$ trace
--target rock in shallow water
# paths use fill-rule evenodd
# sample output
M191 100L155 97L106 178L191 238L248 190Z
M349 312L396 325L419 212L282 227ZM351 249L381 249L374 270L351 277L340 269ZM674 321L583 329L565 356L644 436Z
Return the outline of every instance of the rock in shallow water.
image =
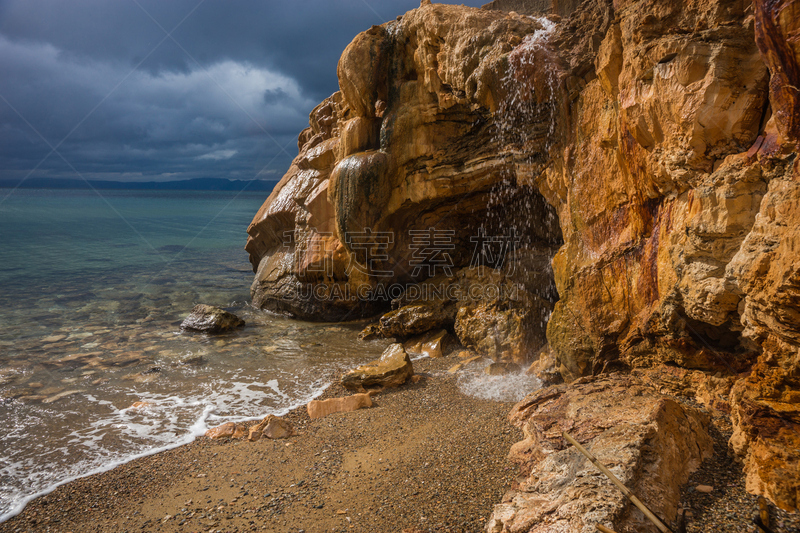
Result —
M206 431L205 436L212 439L229 438L237 439L244 437L247 433L245 426L232 422L228 422Z
M391 345L385 350L380 359L368 363L346 373L342 378L342 383L345 388L352 390L363 390L367 388L398 387L406 382L414 373L411 360L401 344L397 343Z
M235 315L220 308L214 306L199 304L194 307L190 315L185 319L181 325L181 329L201 332L213 334L222 333L239 328L244 327L245 323L242 319Z

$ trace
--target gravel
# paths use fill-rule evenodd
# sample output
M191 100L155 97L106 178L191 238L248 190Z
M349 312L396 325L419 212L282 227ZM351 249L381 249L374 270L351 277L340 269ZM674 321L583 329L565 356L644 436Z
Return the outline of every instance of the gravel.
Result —
M310 420L303 407L286 415L300 434L287 440L217 441L201 438L188 445L131 462L110 471L71 482L30 503L20 515L0 525L0 532L91 531L120 533L145 531L174 532L389 532L479 532L516 477L517 469L506 460L510 446L523 438L519 430L508 423L507 415L513 404L467 397L458 390L455 376L446 372L454 358L415 360L419 382L377 395L372 408ZM727 454L731 427L728 418L716 417L711 429L716 455L703 463L682 492L682 505L689 510L687 532L756 532L752 520L758 510L757 498L746 493L741 466ZM770 525L774 532L800 532L800 515L784 513L770 504ZM350 394L336 383L325 392L323 398ZM714 487L710 494L696 491L698 484Z

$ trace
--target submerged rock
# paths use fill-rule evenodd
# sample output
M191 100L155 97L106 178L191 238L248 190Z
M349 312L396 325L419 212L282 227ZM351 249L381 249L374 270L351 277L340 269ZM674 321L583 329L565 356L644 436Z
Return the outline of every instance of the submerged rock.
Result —
M397 343L391 345L385 350L380 359L371 362L354 369L343 375L341 381L344 387L351 390L363 390L369 388L398 387L404 384L414 373L412 363L402 344Z
M181 323L181 329L202 332L212 334L224 333L244 326L246 322L234 314L217 307L203 304L198 304L193 308L191 314Z

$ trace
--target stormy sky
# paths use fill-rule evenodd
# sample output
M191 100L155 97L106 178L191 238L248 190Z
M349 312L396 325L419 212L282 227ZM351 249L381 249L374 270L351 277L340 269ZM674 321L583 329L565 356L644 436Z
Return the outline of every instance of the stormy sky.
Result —
M207 177L279 179L297 153L296 136L307 124L309 111L321 100L337 90L336 65L342 50L358 32L392 19L419 5L418 0L66 0L0 0L0 178L56 177L137 181L157 181ZM465 2L477 7L487 0Z

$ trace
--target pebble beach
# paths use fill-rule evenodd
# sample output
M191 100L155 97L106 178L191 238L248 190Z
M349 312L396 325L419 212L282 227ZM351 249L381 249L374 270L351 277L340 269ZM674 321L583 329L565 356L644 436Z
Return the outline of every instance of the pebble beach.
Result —
M509 447L523 437L520 430L510 425L506 417L513 404L465 395L458 386L458 376L447 372L454 361L452 357L414 361L418 382L377 394L374 407L311 420L304 407L293 410L285 416L299 434L287 439L263 439L256 441L200 438L187 445L127 463L105 473L75 480L30 503L21 514L0 525L0 533L89 531L98 532L234 532L257 531L284 532L482 532L493 507L513 485L518 470L507 459ZM715 456L703 463L683 489L682 505L689 510L687 531L757 531L751 521L758 508L756 498L745 491L742 471L726 454L725 418L714 421ZM770 507L772 531L797 532L798 517ZM322 399L350 394L336 382L323 393ZM715 489L707 495L694 489L697 484L710 484Z

